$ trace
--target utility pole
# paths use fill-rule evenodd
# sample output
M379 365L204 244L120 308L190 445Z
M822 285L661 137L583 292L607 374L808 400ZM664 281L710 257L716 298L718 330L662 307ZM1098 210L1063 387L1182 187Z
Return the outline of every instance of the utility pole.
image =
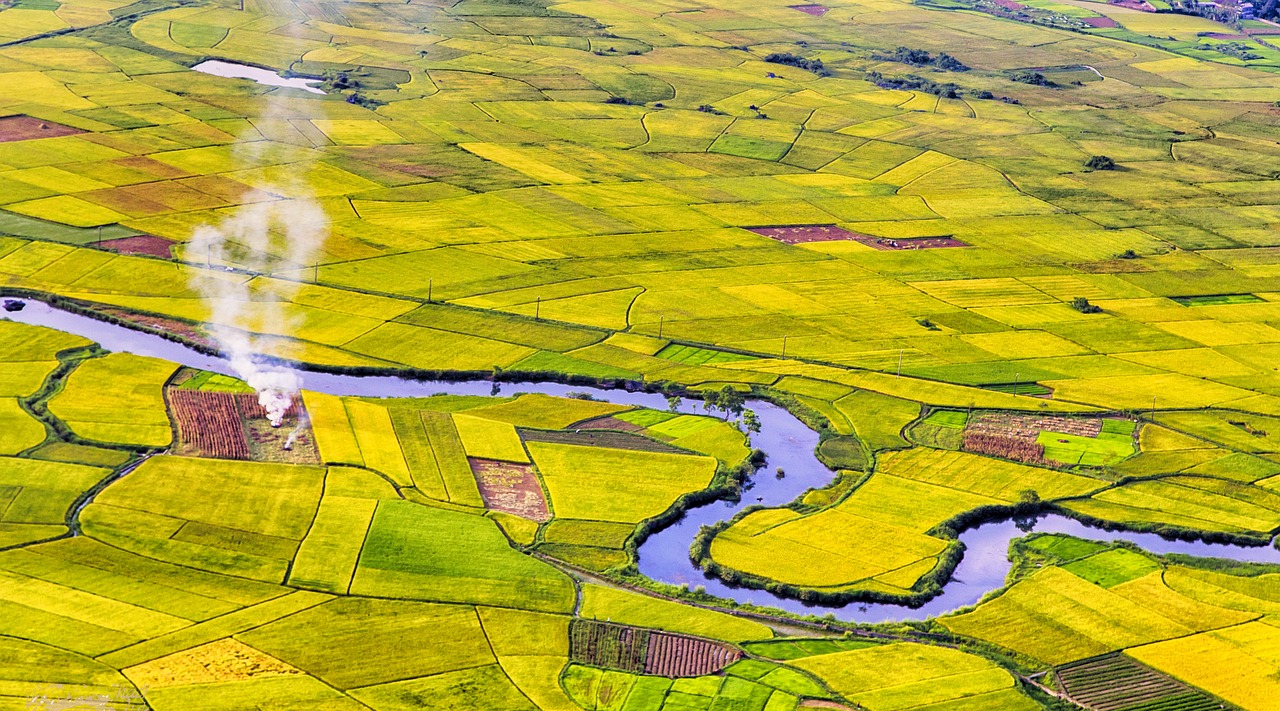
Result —
M313 284L318 284L318 262L313 263Z
M782 341L782 347L781 356L784 357L786 356L786 352L787 338L788 338L785 334Z
M1014 396L1018 395L1019 384L1019 380L1020 372L1016 372L1015 374L1013 392Z
M539 296L536 301L535 310L535 321L540 320L540 307L541 297Z
M660 319L658 332L657 337L662 338L663 329L664 321L664 315L660 315Z
M433 284L433 279L429 279L428 296L428 300L427 298L428 303L432 303L433 299L432 300Z
M899 359L898 360L897 373L897 377L901 377L901 371L903 359L904 349L900 349Z
M1154 423L1155 416L1157 396L1153 396L1152 406L1151 411L1151 419Z

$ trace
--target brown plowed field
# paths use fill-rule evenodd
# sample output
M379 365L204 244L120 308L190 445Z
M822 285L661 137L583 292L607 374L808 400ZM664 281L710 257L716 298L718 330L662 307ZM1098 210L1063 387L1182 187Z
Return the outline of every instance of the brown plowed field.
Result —
M204 391L178 388L168 388L168 397L173 417L179 429L179 451L200 456L240 460L250 460L248 440L237 403L236 393Z
M707 640L662 632L655 632L650 635L644 673L670 677L693 677L715 673L738 661L743 656L739 650L724 644Z
M0 118L0 143L67 136L85 132L79 129L23 115Z
M146 255L167 258L171 256L171 248L173 243L158 237L143 235L109 240L98 243L101 248L124 254L131 254Z
M488 509L511 514L541 523L550 520L550 515L544 494L533 466L485 459L467 458L476 479L481 496Z

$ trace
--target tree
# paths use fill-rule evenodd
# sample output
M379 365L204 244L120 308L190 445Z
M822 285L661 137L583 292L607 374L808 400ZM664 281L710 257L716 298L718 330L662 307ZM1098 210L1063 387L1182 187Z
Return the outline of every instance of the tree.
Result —
M1075 297L1070 304L1071 308L1081 313L1088 314L1099 313L1103 312L1101 308L1090 303L1086 297Z
M750 409L745 409L743 412L743 422L746 428L749 433L760 433L762 426L762 424L754 411Z
M730 386L726 385L721 390L716 399L716 406L725 413L726 421L732 413L732 415L738 415L742 414L746 399L744 394L734 389Z
M677 412L682 401L682 398L678 395L673 394L666 397L668 408L671 412Z
M1085 167L1091 170L1113 170L1117 167L1115 161L1110 157L1103 155L1094 155L1085 162Z

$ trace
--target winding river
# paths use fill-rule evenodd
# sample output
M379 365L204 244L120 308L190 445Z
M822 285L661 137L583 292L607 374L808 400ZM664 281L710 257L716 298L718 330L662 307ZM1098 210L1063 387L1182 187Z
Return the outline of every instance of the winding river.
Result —
M873 622L923 619L976 603L983 595L1002 586L1010 567L1006 551L1011 540L1032 531L1066 533L1085 539L1129 541L1155 553L1174 553L1257 562L1280 563L1280 551L1273 547L1252 547L1195 541L1172 541L1150 533L1110 532L1086 526L1070 518L1052 514L1025 521L1003 520L965 529L960 538L967 550L943 593L916 610L900 605L855 603L831 609L777 597L766 591L732 587L703 575L688 558L689 547L700 526L728 519L745 507L756 504L779 507L795 499L808 488L826 486L834 475L813 456L819 436L780 406L756 400L746 403L759 417L762 427L752 443L769 455L768 467L751 480L740 502L717 501L689 511L683 519L650 537L639 549L639 568L648 577L671 584L703 585L710 594L747 603L774 607L801 614L832 614L844 621ZM109 350L161 358L199 369L232 374L227 362L157 336L57 309L42 302L26 300L24 310L0 315L16 321L58 329L92 339ZM357 377L305 371L305 389L331 394L377 397L421 397L440 394L493 395L494 384L488 381L451 382L411 380L388 376ZM501 383L503 394L535 392L559 396L581 391L614 403L665 409L669 406L663 395L542 382ZM695 413L697 403L684 402L680 410ZM786 476L780 480L768 472L783 466Z

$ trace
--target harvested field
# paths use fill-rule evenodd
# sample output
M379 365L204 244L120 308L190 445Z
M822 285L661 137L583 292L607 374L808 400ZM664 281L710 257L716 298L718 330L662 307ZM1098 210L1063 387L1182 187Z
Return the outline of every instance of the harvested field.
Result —
M1047 431L1095 438L1102 430L1102 420L1095 418L1076 418L1005 413L980 413L974 415L969 419L966 429L975 433L1034 439L1043 431Z
M697 638L667 633L651 633L649 640L648 651L643 673L654 675L672 677L692 677L715 673L738 661L743 656L740 651L725 644Z
M878 238L871 238L871 241L863 240L857 240L882 251L911 250L941 248L951 248L968 247L968 244L950 237L929 237L925 238L908 238L900 239Z
M611 429L602 431L566 431L520 430L520 434L525 441L545 442L583 446L603 447L633 451L658 452L687 455L687 451L653 439L635 434L613 431ZM587 423L581 428L587 430L592 429ZM621 424L630 424L617 421Z
M42 120L24 115L17 115L0 118L0 143L21 141L44 138L52 138L79 134L85 131L64 125Z
M309 420L300 399L287 411L284 427L272 428L254 393L236 393L169 387L167 393L173 419L177 426L179 437L177 452L184 455L239 460L302 464L319 463L319 458ZM285 444L292 435L294 440L290 449L285 449Z
M1177 681L1120 653L1116 653L1058 667L1054 672L1060 685L1072 700L1085 707L1099 711L1120 711L1133 708L1187 711L1207 711L1220 708L1219 704L1210 697L1192 689Z
M644 431L645 427L610 416L590 420L576 425L574 429L587 429L610 430L639 433Z
M963 449L969 452L988 455L1030 464L1042 465L1046 464L1044 446L1032 439L1002 434L992 434L970 431L964 434Z
M819 242L844 241L854 241L881 251L916 250L921 249L967 247L968 244L951 237L885 238L851 231L832 225L795 225L793 226L755 227L746 228L750 232L771 238L783 243L792 245Z
M481 496L487 508L517 516L541 523L550 520L550 515L543 491L533 466L487 459L467 458L476 479Z
M97 243L98 247L123 254L146 255L164 258L170 258L173 242L157 237L146 235L135 236L102 241Z
M1115 20L1107 17L1087 17L1081 19L1084 23L1097 28L1112 28L1120 26Z
M237 395L233 393L202 391L172 387L167 389L168 400L173 418L178 427L179 437L177 453L189 456L201 456L227 459L248 460L250 455L247 437L237 404Z
M623 625L578 619L573 621L570 628L570 658L574 661L615 670L669 677L695 677L719 672L742 658L741 651L727 644L689 636L630 627Z
M875 240L872 236L853 232L831 225L794 225L790 226L754 227L747 228L750 232L771 238L780 242L793 245L814 242L839 241L854 241Z
M799 5L793 5L788 7L805 13L816 16L823 16L831 9L825 6L817 4L801 4Z

